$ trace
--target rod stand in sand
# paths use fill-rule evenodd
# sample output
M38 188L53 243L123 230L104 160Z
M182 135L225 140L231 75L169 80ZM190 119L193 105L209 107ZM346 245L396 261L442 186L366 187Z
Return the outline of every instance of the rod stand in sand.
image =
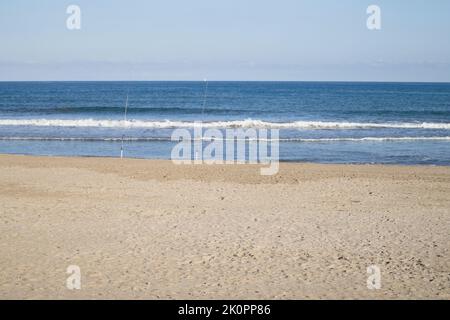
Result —
M123 153L124 149L123 151L124 141L124 136L122 135L121 145L120 156L121 160L123 157Z

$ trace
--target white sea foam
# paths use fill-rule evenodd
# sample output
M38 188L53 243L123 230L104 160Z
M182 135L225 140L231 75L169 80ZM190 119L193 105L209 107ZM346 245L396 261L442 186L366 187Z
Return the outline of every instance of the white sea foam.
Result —
M284 142L296 142L315 143L326 142L357 142L372 141L376 142L391 141L450 141L450 136L432 136L430 137L371 137L351 138L347 137L333 138L281 138L277 141ZM0 140L5 141L94 141L113 142L122 141L123 138L107 137L0 137ZM172 141L170 137L125 137L123 140L132 142L159 141ZM251 138L246 140L270 141L274 141L274 139L269 139ZM190 139L193 140L200 140L209 141L213 139L205 137L198 139ZM235 140L245 140L236 138ZM232 140L224 138L223 140Z
M248 119L246 120L224 121L204 122L174 121L167 120L163 121L127 120L108 120L86 119L71 120L69 119L0 119L0 126L28 126L51 127L93 127L116 128L192 128L196 127L211 128L257 128L280 129L362 129L385 128L414 129L439 129L450 130L450 123L414 122L394 122L382 123L360 122L337 122L315 121L274 122Z
M351 138L311 138L312 139L304 138L299 138L285 139L285 141L300 142L339 142L352 141L356 142L373 141L381 141L379 142L388 141L450 141L450 136L433 136L431 137L373 137Z

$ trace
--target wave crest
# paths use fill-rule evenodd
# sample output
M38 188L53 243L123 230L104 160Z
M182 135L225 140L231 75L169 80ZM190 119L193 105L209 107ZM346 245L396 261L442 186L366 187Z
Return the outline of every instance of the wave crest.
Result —
M245 120L223 121L203 122L181 121L169 121L171 120L159 121L131 120L113 120L81 119L74 120L68 119L0 119L0 126L30 126L53 127L93 127L116 128L157 128L161 129L180 128L192 128L196 127L211 128L256 128L279 129L366 129L387 128L410 129L437 129L450 130L450 123L442 123L420 122L422 123L406 122L378 123L364 122L337 122L315 121L274 122L269 122L261 120L255 120L249 119Z
M404 141L450 141L450 136L432 136L430 137L369 137L353 138L349 137L331 138L283 138L277 139L280 142L303 142L307 143L334 142L360 142L371 141L375 142ZM120 142L123 138L115 137L0 137L0 141L74 141L97 142ZM124 137L123 141L134 142L173 141L170 137ZM247 140L270 141L274 141L275 139L264 139L260 138L240 139L236 138L234 139L225 137L223 140ZM198 139L194 138L190 140L202 140L209 141L214 139L212 138L205 137Z

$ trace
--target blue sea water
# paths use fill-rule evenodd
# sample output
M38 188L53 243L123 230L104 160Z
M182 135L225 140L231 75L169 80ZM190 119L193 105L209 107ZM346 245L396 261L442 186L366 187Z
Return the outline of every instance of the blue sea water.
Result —
M220 129L231 128L275 128L280 130L280 160L331 163L376 163L450 165L450 83L376 83L302 82L44 82L0 82L0 153L73 156L103 156L116 157L120 155L121 137L125 137L124 148L126 157L152 158L169 158L175 142L169 140L174 129L180 127L192 129L199 120L207 126ZM126 122L124 118L124 109L127 93L129 97Z

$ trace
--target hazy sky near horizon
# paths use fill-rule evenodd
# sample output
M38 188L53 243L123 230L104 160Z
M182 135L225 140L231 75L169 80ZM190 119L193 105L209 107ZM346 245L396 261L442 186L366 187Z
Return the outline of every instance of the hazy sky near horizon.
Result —
M72 0L68 1L40 0L0 1L0 80L201 80L205 78L212 80L272 80L339 81L450 81L450 0L371 0L270 0L188 0ZM367 8L371 3L381 7L381 30L371 31L366 28ZM81 8L81 30L68 30L66 26L67 7L74 4Z

